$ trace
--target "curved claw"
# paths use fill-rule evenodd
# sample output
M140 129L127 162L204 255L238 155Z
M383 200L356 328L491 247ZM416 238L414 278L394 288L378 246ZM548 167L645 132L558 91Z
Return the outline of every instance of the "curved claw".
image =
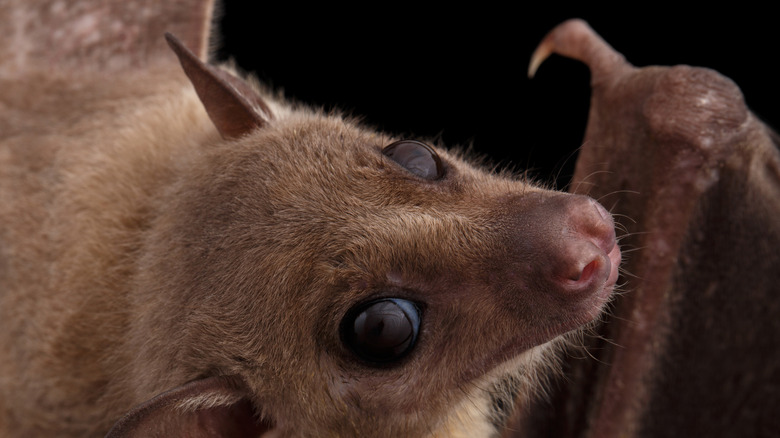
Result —
M532 79L541 63L553 53L581 61L590 68L594 81L606 75L611 75L631 66L621 54L617 52L598 35L583 19L570 19L557 26L544 37L531 56L528 73Z

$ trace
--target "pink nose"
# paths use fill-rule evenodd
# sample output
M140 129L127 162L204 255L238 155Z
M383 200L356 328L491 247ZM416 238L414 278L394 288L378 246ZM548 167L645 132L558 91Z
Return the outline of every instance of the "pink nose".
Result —
M617 246L613 220L610 214L595 200L585 197L576 197L569 200L564 207L566 218L561 226L562 239L557 256L553 258L552 274L557 281L560 291L566 294L587 294L614 283L617 278L617 266L620 260L620 252Z

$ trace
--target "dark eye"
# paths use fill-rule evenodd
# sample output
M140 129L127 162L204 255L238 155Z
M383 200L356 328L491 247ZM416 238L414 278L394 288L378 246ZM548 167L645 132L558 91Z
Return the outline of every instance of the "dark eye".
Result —
M429 146L421 142L410 140L403 140L391 144L383 149L383 154L390 158L412 173L428 180L435 180L440 178L443 173L442 163L436 152Z
M365 361L379 363L384 363L397 360L404 356L413 348L419 331L420 321L420 314L416 304L406 300L393 298L386 298L360 305L350 311L342 322L341 328L343 341L353 352Z

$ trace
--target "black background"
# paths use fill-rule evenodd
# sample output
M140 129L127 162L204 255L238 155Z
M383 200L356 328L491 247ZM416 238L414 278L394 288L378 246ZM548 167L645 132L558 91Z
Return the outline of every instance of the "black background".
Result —
M552 27L569 18L582 17L610 44L636 66L685 64L712 68L733 79L741 87L751 109L772 126L780 126L780 117L773 100L779 96L775 63L778 38L774 18L768 11L700 11L683 13L678 7L635 7L620 9L569 8L559 4L516 12L512 10L479 5L421 10L422 6L370 3L349 8L295 5L282 8L236 0L223 2L218 32L222 35L216 59L234 58L240 67L294 100L358 115L371 127L408 137L442 140L446 146L469 146L497 163L520 170L528 169L539 179L564 187L572 172L576 153L584 134L589 102L589 70L578 62L555 56L545 61L533 81L526 77L527 64L534 47Z

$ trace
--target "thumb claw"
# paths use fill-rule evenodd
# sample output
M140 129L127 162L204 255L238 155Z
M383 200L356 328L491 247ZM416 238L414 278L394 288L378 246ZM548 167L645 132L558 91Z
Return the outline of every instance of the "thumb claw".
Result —
M528 73L530 78L534 76L538 68L544 60L554 53L583 62L590 68L594 81L622 70L631 67L622 55L617 52L608 44L584 21L580 19L570 19L557 26L545 36L533 53L529 65Z

